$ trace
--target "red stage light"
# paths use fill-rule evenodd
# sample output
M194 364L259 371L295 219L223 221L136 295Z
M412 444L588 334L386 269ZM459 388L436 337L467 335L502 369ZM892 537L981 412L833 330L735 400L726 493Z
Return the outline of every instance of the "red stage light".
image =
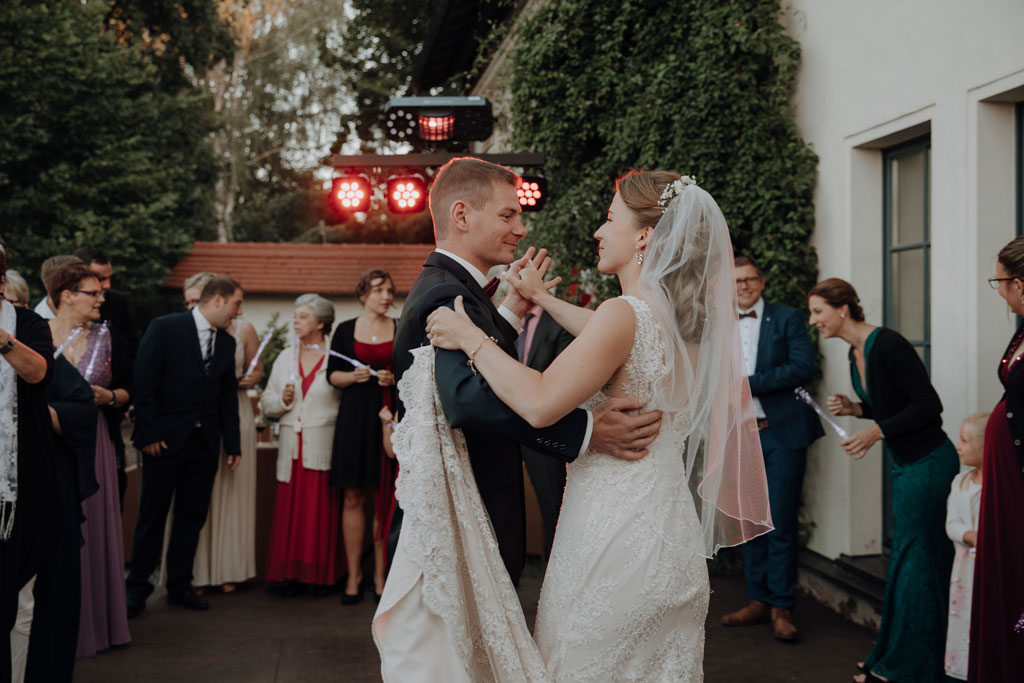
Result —
M429 141L442 141L451 139L454 133L455 119L455 115L450 113L433 112L435 113L421 113L418 117L418 131L421 139Z
M517 189L518 199L523 211L539 211L543 206L547 197L547 183L544 178L533 176L523 176L521 184Z
M397 176L389 179L386 187L388 207L392 213L417 213L426 209L428 192L425 180L418 176Z
M372 193L369 182L365 177L357 175L348 175L333 179L330 197L331 204L339 211L348 213L357 212L365 212L369 209Z

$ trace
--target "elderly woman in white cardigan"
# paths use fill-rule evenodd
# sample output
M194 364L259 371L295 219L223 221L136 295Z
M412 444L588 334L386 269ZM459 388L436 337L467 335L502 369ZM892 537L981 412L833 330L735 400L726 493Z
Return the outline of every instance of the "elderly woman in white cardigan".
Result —
M280 593L288 598L303 592L309 584L317 597L327 596L340 577L344 563L343 550L339 550L341 493L329 485L333 435L341 391L329 384L326 377L328 338L334 319L334 309L331 303L317 294L304 294L295 300L293 344L282 351L275 363L261 401L264 415L280 418L279 451L277 463L277 491L268 554L267 581L284 583Z

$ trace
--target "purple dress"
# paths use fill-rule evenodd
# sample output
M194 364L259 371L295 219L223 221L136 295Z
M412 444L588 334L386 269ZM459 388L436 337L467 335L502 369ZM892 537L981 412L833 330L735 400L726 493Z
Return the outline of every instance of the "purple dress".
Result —
M81 503L85 520L81 526L84 543L81 550L82 601L76 657L91 656L112 646L130 642L126 611L126 596L122 531L115 449L102 410L98 415L95 463L95 475L100 489ZM86 348L75 367L90 384L109 388L112 382L111 353L111 336L104 323L91 326L86 339Z

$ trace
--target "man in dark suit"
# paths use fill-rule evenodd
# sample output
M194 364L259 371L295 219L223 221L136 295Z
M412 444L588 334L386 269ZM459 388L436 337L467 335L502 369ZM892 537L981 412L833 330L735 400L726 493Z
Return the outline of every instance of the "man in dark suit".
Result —
M241 314L243 291L239 284L227 276L215 276L204 287L199 303L192 311L163 316L152 321L140 344L136 361L135 431L134 442L142 453L142 484L139 517L134 539L132 564L127 583L127 606L129 619L139 614L153 588L148 579L159 564L165 525L172 498L174 502L174 514L167 551L167 602L196 611L208 609L207 601L196 595L191 585L194 557L201 528L206 520L222 439L230 471L238 466L241 451L234 361L235 339L226 331L232 320Z
M545 455L525 445L522 450L524 463L535 492L543 521L544 533L544 556L549 557L563 496L566 479L566 468L565 463ZM519 361L542 373L573 340L575 338L539 306L534 305L523 317L523 330L516 343Z
M452 427L463 429L477 486L492 523L502 557L513 583L518 583L525 559L525 517L520 444L529 446L561 463L570 462L589 447L627 460L642 457L660 429L661 414L657 410L632 417L624 412L643 408L639 399L612 399L593 411L576 410L544 430L533 428L498 399L482 378L471 369L463 352L440 350L436 351L435 377L444 413ZM516 190L520 177L503 167L469 157L449 161L437 174L429 198L438 250L430 254L405 303L394 343L395 374L398 381L413 362L411 350L427 344L426 317L439 306L452 306L455 298L462 295L467 315L509 355L516 357L515 345L528 304L512 291L497 310L485 290L489 284L484 273L494 267L512 262L518 241L526 235ZM393 558L402 514L397 508L389 538L388 558ZM543 251L534 260L539 267L543 264Z
M814 373L814 356L803 315L794 308L765 302L761 295L766 284L761 270L752 259L741 256L734 259L740 333L751 392L753 396L766 472L774 530L744 544L744 565L748 601L741 609L722 618L725 626L742 626L771 620L775 637L782 641L796 641L798 634L792 617L795 595L799 546L797 521L808 446L824 434L816 413L794 396L794 389L811 381Z

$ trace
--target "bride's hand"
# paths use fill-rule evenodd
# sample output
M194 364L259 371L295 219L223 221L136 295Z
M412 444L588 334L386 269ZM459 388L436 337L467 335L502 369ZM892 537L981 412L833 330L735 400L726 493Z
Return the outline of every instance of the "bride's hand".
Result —
M472 321L465 312L462 295L454 300L454 310L443 306L438 308L428 316L426 329L428 338L433 346L444 349L455 350L464 349L467 344L479 338L482 332Z
M549 257L544 259L539 265L529 259L525 263L517 262L504 273L504 278L524 300L535 304L550 290L562 281L562 277L556 277L546 282L542 279L551 262Z

